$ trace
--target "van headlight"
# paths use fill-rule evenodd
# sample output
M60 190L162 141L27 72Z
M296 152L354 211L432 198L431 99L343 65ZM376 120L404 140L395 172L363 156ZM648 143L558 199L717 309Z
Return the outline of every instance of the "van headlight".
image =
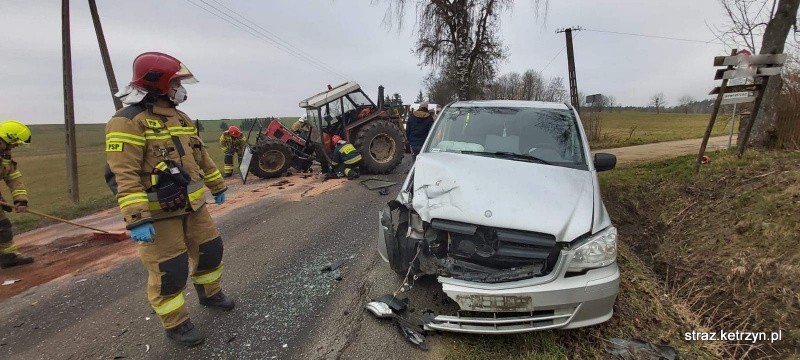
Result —
M575 272L607 266L615 262L617 253L617 229L613 225L591 236L589 240L575 249L575 254L567 270L569 272Z

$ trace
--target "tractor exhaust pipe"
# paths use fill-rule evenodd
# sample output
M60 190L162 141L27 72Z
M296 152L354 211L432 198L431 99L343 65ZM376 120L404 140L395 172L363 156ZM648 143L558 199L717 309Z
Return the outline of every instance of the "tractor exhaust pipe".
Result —
M378 94L377 105L378 111L380 111L384 109L384 87L381 85L379 85L378 90Z

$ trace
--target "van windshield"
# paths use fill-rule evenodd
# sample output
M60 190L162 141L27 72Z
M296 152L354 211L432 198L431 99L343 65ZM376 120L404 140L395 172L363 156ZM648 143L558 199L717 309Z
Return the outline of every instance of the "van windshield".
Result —
M536 162L545 164L587 169L581 138L576 119L571 110L531 108L501 107L448 107L440 116L430 135L430 139L424 152L451 152L482 156L498 157L510 160Z

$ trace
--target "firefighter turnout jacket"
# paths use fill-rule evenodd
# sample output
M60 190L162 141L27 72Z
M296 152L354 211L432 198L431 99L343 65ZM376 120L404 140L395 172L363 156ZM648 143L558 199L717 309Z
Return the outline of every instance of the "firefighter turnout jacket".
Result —
M22 174L17 167L17 163L11 159L11 147L0 139L0 154L2 166L0 170L0 174L10 190L12 199L15 205L27 205L28 200L27 196L27 192L22 181ZM18 249L16 245L12 242L13 238L12 225L10 221L5 214L6 210L0 210L0 256L9 256L16 253Z
M22 174L17 167L17 163L12 160L10 146L3 141L0 141L0 154L2 166L0 174L10 190L12 199L15 204L28 203L27 192L22 180Z
M357 166L362 159L361 153L351 144L346 142L338 143L332 155L331 163L335 168L341 164L348 166Z
M117 198L119 206L128 229L140 224L166 218L183 215L191 211L196 211L205 204L205 186L215 195L227 190L220 172L209 155L190 118L184 113L172 107L163 107L156 104L146 104L142 103L126 107L118 111L108 122L106 128L106 152L107 156L106 181ZM170 160L182 168L190 179L186 192L188 206L176 211L163 211L156 192L152 188L157 180L153 175Z
M232 137L228 131L224 131L220 137L219 142L221 150L225 153L237 153L241 156L244 152L245 147L247 139L244 135L237 138Z

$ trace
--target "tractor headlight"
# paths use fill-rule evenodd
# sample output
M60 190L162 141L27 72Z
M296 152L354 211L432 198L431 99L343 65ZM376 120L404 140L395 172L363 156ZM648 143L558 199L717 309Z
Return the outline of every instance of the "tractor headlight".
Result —
M575 249L575 254L567 270L569 272L575 272L607 266L615 262L617 254L617 229L613 225L591 236L589 240Z

